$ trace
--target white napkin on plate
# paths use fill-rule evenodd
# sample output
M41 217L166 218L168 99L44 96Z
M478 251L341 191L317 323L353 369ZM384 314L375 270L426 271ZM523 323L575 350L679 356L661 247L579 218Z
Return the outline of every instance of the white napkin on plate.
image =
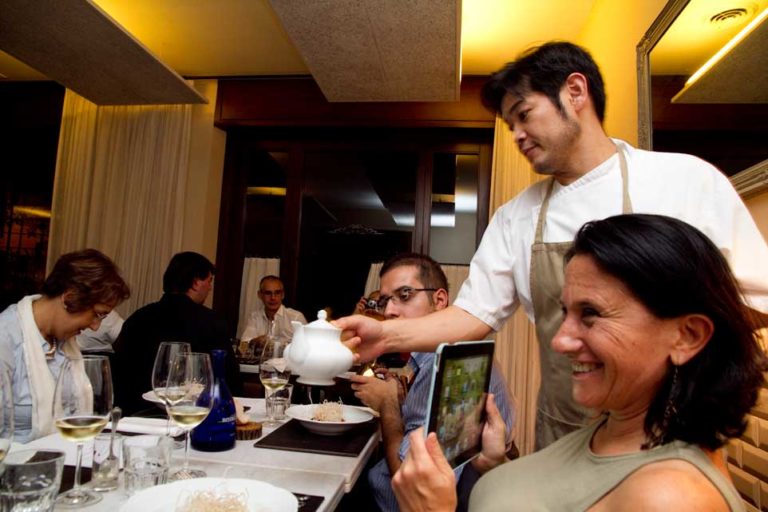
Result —
M166 435L167 424L167 420L160 418L126 417L120 420L118 427L118 432L147 434L162 435ZM170 434L174 437L183 434L183 429L175 425L171 424Z

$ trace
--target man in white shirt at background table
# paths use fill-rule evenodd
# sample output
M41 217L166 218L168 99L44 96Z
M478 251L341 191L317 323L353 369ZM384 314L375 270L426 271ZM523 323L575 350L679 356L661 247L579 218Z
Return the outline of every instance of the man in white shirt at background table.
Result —
M260 342L268 335L288 341L292 340L293 332L292 321L297 321L303 324L307 323L306 319L301 312L287 307L283 304L284 292L284 286L282 281L278 276L268 275L260 279L258 295L264 308L258 308L251 313L245 328L240 337L241 340L251 340L258 337Z

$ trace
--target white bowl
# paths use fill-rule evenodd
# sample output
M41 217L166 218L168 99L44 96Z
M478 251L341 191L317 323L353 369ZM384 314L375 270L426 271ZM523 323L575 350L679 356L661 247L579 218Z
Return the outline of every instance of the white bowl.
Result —
M298 420L305 428L311 432L322 435L340 435L350 430L360 424L367 422L373 418L373 414L369 411L352 406L342 405L342 416L345 421L339 422L318 421L312 419L316 405L294 405L286 410L285 414L289 417Z
M267 510L279 512L294 512L298 510L298 502L295 496L286 490L257 480L232 478L199 478L190 480L182 480L167 484L152 487L138 492L131 497L120 507L120 512L162 512L173 511L178 504L179 498L197 491L205 491L218 490L248 494L248 510Z

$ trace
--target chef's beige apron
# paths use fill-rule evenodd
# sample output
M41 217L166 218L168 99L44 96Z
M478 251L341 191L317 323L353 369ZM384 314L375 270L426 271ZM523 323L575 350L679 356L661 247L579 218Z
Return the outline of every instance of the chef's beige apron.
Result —
M564 283L564 256L572 245L572 241L556 243L543 243L543 234L549 202L555 179L551 179L547 193L541 207L537 222L531 257L530 283L536 330L539 344L541 375L541 383L538 398L537 408L535 450L545 447L566 434L582 427L593 414L572 401L571 366L569 358L552 350L551 341L562 323L561 302L561 294ZM617 148L621 173L623 201L622 210L623 214L632 213L632 208L628 190L627 164L623 151Z

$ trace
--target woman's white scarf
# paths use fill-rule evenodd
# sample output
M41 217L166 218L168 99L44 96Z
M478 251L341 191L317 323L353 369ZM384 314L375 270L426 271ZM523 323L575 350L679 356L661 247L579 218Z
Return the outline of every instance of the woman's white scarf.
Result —
M23 356L29 382L29 389L32 400L32 420L30 441L48 435L53 432L53 402L56 382L49 368L42 346L44 339L38 328L33 315L32 304L40 295L25 296L17 305L17 309L23 338ZM62 351L70 358L81 358L81 353L73 337L62 344ZM89 381L80 362L78 379L84 379L80 385L90 385Z

